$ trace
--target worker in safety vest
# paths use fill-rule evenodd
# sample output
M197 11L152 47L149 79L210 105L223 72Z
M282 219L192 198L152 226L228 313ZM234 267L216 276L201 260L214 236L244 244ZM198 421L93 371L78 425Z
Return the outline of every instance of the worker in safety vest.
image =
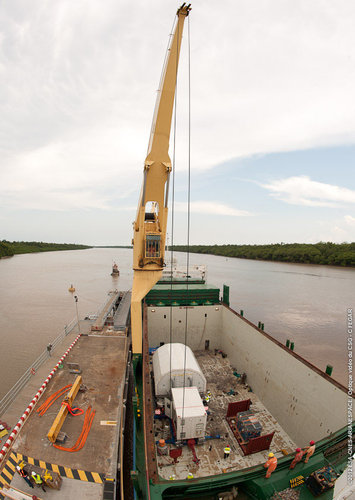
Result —
M16 469L19 474L26 482L31 488L35 488L34 487L30 480L26 471L17 465L16 468Z
M311 440L309 444L311 445L305 448L306 455L305 462L306 463L308 463L309 460L314 453L315 451L315 441Z
M46 492L45 488L44 487L43 481L40 475L35 473L36 472L32 472L31 476L38 487L41 487L44 492Z
M193 479L194 477L192 473L190 472L188 472L187 479Z
M227 445L224 449L224 459L227 459L229 457L231 450L232 449L228 446Z
M169 476L169 480L175 480L176 478L175 474L173 474Z
M296 451L296 453L294 459L290 465L290 469L293 469L296 465L298 463L301 461L304 454L303 450L301 448L297 448Z
M264 477L269 478L270 478L272 472L276 469L277 465L277 459L274 455L273 453L269 453L267 462L264 465L265 468L267 468L266 476Z

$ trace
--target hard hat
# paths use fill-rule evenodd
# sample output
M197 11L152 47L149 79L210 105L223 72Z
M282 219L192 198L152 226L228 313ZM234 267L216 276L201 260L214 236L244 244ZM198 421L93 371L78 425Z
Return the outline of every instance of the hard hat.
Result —
M310 443L310 445L314 445L315 443L315 441L311 440Z
M30 474L34 477L36 477L36 473L34 471Z
M21 471L21 469L17 464L16 469L19 471Z
M301 450L301 448L297 448L296 451L296 452L300 452Z
M271 457L269 458L274 457L274 454L273 453L269 453L268 457Z

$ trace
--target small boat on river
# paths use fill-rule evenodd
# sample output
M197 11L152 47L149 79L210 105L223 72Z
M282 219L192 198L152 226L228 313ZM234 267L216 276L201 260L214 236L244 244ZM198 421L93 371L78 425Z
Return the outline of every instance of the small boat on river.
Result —
M120 273L118 267L116 263L114 261L114 265L113 263L112 269L111 276L116 277L118 277Z

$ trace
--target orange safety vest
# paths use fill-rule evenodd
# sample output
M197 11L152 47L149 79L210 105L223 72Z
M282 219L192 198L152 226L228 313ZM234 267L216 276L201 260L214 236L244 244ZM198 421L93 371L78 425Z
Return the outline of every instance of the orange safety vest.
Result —
M310 445L312 446L307 447L306 451L307 455L309 458L314 454L315 450L315 445Z
M276 469L277 463L277 459L276 457L272 457L265 463L264 467L268 467L268 471L272 472L273 471Z

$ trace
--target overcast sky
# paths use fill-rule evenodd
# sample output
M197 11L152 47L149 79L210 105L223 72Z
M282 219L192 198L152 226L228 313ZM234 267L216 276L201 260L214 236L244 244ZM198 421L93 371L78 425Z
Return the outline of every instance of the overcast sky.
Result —
M190 14L192 110L191 146L192 188L192 243L261 243L278 242L355 241L355 55L355 2L351 0L193 0ZM0 239L33 240L95 244L130 244L157 89L170 31L179 2L172 0L104 0L56 0L12 0L0 4ZM175 243L186 243L187 120L187 27L186 23L179 71L176 164Z

